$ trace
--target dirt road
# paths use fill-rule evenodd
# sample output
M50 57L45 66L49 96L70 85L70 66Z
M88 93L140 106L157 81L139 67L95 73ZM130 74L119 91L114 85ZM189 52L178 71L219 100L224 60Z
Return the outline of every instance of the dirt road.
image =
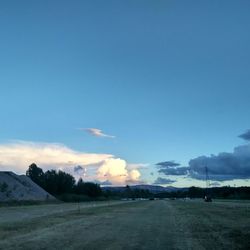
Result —
M171 201L160 200L156 201L142 201L93 207L86 207L81 209L80 214L77 210L51 214L25 218L25 220L21 220L6 222L0 224L0 249L105 249L127 249L198 249L248 249L250 242L250 212L249 203L237 206L237 203L207 203L192 201Z

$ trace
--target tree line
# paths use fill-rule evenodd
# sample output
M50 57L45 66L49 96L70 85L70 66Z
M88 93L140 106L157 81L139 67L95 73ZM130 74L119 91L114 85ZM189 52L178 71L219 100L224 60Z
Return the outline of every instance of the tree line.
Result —
M68 201L86 200L87 197L91 198L95 198L99 197L103 195L101 187L98 184L89 182L84 182L81 178L76 182L75 178L71 175L60 170L58 171L53 170L49 170L45 172L34 163L32 163L26 172L26 176L30 178L37 184L49 193L63 200Z
M203 197L207 194L213 198L218 199L250 199L250 187L232 187L228 186L218 187L212 187L207 189L205 188L195 187L193 186L186 189L174 191L175 192L166 192L160 193L155 195L155 197L160 198L183 198L187 197L192 198L205 198Z
M114 190L110 189L103 191L105 197L109 197L113 199L126 198L134 199L139 198L152 198L154 195L148 190L144 189L132 188L128 185L125 186L125 187L118 190Z

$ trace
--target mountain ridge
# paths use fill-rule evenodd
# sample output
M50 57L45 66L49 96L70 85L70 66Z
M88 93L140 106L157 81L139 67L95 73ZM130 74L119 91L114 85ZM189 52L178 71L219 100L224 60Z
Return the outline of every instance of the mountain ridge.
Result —
M133 190L134 189L147 190L152 193L156 194L159 193L168 192L183 191L187 190L189 188L181 188L170 186L165 187L157 185L150 185L144 184L141 184L137 185L132 185L128 187ZM106 191L122 192L126 190L127 186L104 186L101 188L105 191Z

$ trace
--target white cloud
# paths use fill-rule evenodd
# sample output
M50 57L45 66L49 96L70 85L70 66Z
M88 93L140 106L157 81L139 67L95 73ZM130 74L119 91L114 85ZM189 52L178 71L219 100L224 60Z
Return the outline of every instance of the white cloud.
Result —
M107 154L100 154L84 153L70 149L70 148L62 144L54 143L39 143L20 141L0 145L0 170L12 170L18 173L24 173L30 164L34 162L41 167L45 169L56 168L63 168L62 169L73 166L82 165L96 164L100 163L106 159L113 157L113 155Z
M131 163L127 164L128 169L147 169L150 164L144 163Z
M139 181L140 173L136 168L137 164L128 164L125 160L118 158L110 154L105 154L85 153L74 150L62 144L54 143L41 143L21 141L15 141L15 142L4 144L0 144L0 171L13 171L19 174L24 174L30 164L34 162L45 171L51 169L62 170L71 174L77 178L81 177L86 181L91 181L96 180L101 181L107 181L117 185L123 185L129 182L134 182ZM134 170L132 166L134 166Z
M124 183L131 182L129 183L139 181L140 176L140 172L136 169L130 170L128 170L126 161L119 158L109 158L111 159L106 159L98 170L98 179L102 181L107 180L111 182L116 185L123 185Z
M83 130L94 136L99 137L114 138L115 138L115 136L106 134L104 133L103 132L101 129L93 128L80 128L80 130Z
M129 172L129 177L132 182L140 181L139 180L140 176L141 176L140 172L136 169L134 169Z

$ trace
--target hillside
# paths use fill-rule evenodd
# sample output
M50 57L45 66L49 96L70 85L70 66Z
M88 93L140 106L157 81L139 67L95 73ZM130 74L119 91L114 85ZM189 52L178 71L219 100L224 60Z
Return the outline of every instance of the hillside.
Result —
M55 200L55 198L48 193L26 176L24 175L17 175L12 172L4 171L0 171L0 202L15 201L38 201Z

